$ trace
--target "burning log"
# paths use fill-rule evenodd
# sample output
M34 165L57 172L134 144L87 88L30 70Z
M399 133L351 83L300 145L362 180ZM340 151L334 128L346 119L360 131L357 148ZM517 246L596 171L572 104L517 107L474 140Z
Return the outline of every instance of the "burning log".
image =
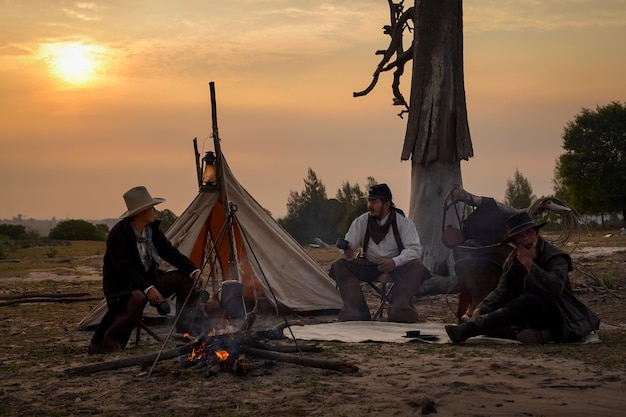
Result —
M239 345L235 349L239 352L232 355L224 349L212 349L202 353L201 344L206 342L193 341L181 347L162 352L158 357L159 361L174 359L182 366L188 367L207 368L210 375L219 371L231 371L238 374L248 374L252 369L252 361L241 353L254 357L311 367L332 370L344 373L355 373L359 371L358 367L341 361L308 358L296 355L269 349L276 349L266 345L262 348ZM134 366L146 366L154 363L157 358L157 354L148 354L129 358L80 366L67 369L63 372L69 375L85 375L110 370L114 370ZM321 349L317 346L303 347L303 351L309 349L316 351ZM214 357L206 355L216 355Z
M209 375L222 371L232 372L237 374L244 375L252 371L254 366L252 358L266 359L312 367L332 370L345 373L358 373L358 367L344 362L321 359L313 359L285 352L321 351L321 347L316 345L294 346L271 346L254 339L250 330L257 316L251 314L244 322L239 332L209 335L193 341L178 348L165 351L160 354L151 354L114 361L104 362L67 369L63 372L70 375L84 375L101 371L118 369L138 365L142 366L168 359L174 359L181 367L199 369L206 369Z
M236 367L237 362L244 354L261 359L266 359L312 367L332 370L347 373L358 373L358 367L343 362L321 359L313 359L274 350L274 348L259 342L250 343L250 339L240 341L232 335L218 335L197 342L197 344L188 348L189 353L178 360L185 366L194 366L202 362L206 362L211 374L218 369L237 372ZM253 344L258 347L252 347L247 344ZM316 345L315 349L320 349Z

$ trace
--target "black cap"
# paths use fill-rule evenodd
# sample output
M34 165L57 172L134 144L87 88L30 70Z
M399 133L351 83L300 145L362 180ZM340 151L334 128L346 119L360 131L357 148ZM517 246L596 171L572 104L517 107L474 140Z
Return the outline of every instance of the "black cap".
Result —
M372 199L377 198L383 201L392 201L392 194L387 184L380 184L374 185L370 187L369 192L368 199Z

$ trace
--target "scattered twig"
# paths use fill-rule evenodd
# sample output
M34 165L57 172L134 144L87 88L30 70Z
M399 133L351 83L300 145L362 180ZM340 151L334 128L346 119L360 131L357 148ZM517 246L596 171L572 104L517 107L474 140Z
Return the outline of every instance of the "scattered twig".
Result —
M579 272L587 277L592 279L596 282L605 290L610 294L619 299L623 299L623 297L617 294L607 287L605 283L600 279L597 276L592 270L578 263L574 266Z

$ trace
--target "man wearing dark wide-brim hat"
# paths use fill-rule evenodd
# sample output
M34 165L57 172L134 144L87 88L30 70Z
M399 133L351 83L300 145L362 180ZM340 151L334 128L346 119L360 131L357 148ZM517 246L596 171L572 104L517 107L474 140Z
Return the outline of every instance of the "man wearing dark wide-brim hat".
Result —
M524 343L569 342L580 342L599 327L599 318L574 295L568 274L572 269L572 261L569 255L547 242L540 235L538 230L547 223L536 224L525 211L506 219L507 235L502 243L511 246L512 251L508 261L504 264L504 271L496 288L484 298L473 313L471 320L457 326L447 325L446 330L453 343L460 343L473 336L484 335L516 339Z
M198 323L205 318L205 312L197 305L206 294L201 290L203 282L198 277L200 271L193 262L174 248L159 228L159 221L155 219L155 206L165 201L161 198L153 198L144 185L129 189L124 195L127 211L120 216L121 220L113 227L108 236L103 266L103 290L106 298L108 310L95 332L88 348L88 353L93 354L109 353L123 349L127 343L131 333L137 325L148 302L154 306L160 306L159 314L167 314L169 306L163 303L165 298L176 294L177 310L183 310L177 323L178 332L187 332L193 329L192 322ZM163 259L178 270L164 272L159 269L159 259Z

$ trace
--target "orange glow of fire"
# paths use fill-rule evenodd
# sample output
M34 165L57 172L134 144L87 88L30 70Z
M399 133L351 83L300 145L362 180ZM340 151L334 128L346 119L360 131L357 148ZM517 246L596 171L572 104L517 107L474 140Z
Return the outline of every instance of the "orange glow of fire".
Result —
M214 352L220 361L225 361L229 356L229 352L224 350L218 350Z
M196 361L200 360L206 356L206 352L204 349L200 348L193 348L192 352L189 354L187 359L191 361Z

